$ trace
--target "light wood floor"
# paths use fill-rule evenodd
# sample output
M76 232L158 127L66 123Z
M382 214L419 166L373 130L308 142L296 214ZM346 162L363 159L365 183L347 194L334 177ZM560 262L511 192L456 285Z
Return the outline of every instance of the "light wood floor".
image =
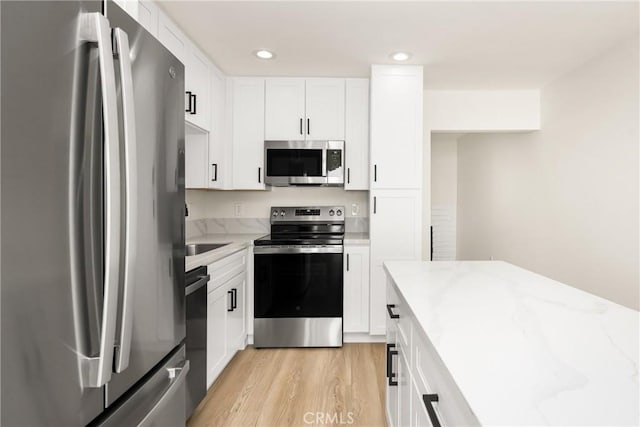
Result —
M188 422L188 427L221 426L327 426L332 425L369 426L386 426L384 407L385 376L384 371L384 343L366 343L362 344L346 344L340 349L256 349L249 347L237 354L215 382Z

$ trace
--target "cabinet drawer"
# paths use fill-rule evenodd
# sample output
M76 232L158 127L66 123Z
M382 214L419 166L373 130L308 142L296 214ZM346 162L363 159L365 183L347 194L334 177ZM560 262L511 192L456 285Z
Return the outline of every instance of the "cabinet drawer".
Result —
M395 341L406 349L407 353L407 362L411 365L411 344L412 322L411 314L404 303L398 295L390 282L387 285L387 320L395 322Z
M235 276L245 271L246 271L247 259L247 250L244 249L213 263L208 266L208 273L211 277L211 278L208 284L208 292L210 292L217 288Z
M422 394L438 394L438 402L432 403L441 425L480 425L464 398L431 344L419 330L413 335L414 362L412 374L419 397L419 401L423 403Z

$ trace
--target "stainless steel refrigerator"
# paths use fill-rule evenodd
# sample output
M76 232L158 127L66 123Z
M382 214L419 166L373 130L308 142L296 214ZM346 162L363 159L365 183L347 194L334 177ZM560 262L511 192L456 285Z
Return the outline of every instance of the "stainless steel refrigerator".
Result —
M190 365L185 359L184 226L184 65L114 3L99 1L0 1L1 101L0 180L1 398L1 426L184 425L184 381Z

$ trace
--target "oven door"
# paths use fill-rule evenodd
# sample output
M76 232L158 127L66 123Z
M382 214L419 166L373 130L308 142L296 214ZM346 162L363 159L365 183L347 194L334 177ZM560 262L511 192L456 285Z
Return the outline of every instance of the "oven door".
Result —
M338 245L334 247L293 247L289 248L275 247L254 247L254 318L342 318L343 312L343 247Z
M327 141L265 141L265 158L266 166L265 183L274 186L305 185L327 185Z

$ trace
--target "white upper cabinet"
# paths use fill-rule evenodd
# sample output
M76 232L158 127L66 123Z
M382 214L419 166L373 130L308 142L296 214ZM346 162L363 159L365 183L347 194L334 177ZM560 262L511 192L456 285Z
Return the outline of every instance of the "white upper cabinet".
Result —
M147 0L139 0L138 5L138 22L148 31L155 37L158 38L158 22L159 16L158 7L153 1Z
M139 19L139 0L114 0L114 3L116 3L132 17L137 20Z
M305 138L305 80L300 78L272 78L266 79L265 96L265 140L301 140Z
M332 79L270 78L266 80L265 101L265 140L344 140L345 112L345 79Z
M209 131L210 117L210 63L206 56L195 46L173 21L160 11L158 22L158 37L161 43L183 63L185 68L185 120L205 130Z
M227 89L228 81L227 77L213 64L211 70L211 123L209 135L209 176L208 187L212 189L230 189L232 177L232 147L230 123L231 112L229 111L231 106L230 93Z
M193 45L188 42L185 57L185 89L186 93L185 104L185 120L205 130L210 130L210 63L206 56Z
M305 100L306 112L306 132L305 136L307 140L345 140L345 80L332 78L324 79L317 78L306 80L305 90L306 94Z
M346 101L345 106L345 162L346 168L344 190L369 190L369 79L346 79L345 94Z
M421 188L422 174L423 113L423 74L421 66L374 66L372 67L371 90L371 189Z
M265 101L265 80L257 78L233 78L231 87L232 93L232 132L233 162L233 188L247 190L265 190L264 179Z

